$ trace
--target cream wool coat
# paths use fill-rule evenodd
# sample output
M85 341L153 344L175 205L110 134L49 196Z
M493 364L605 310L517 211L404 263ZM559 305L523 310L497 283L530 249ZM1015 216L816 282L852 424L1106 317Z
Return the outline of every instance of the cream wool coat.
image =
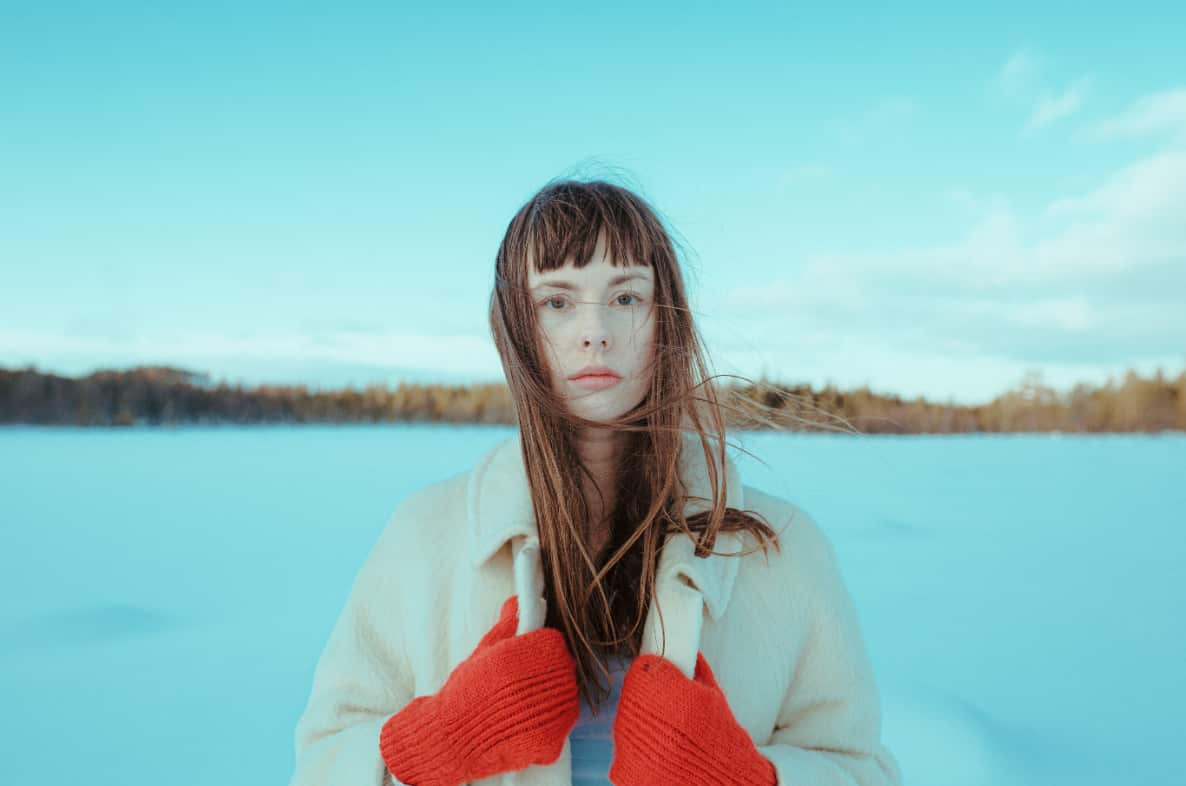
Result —
M540 627L545 617L539 543L518 432L488 452L473 469L417 491L398 506L361 567L315 669L310 697L295 730L295 769L290 786L388 786L401 783L388 772L379 752L378 740L384 721L416 697L435 693L498 618L501 603L512 594L520 595L520 633ZM643 652L662 654L692 676L697 650L703 651L735 716L776 769L780 786L899 786L902 778L896 758L881 742L881 701L852 601L843 581L830 540L804 511L788 501L743 484L731 457L726 460L727 506L759 511L779 534L783 552L760 550L744 557L694 557L692 540L682 533L669 536L660 553L656 585L663 626L653 603L645 619ZM481 786L571 786L571 747L566 740L558 761L473 782ZM688 514L707 508L712 491L699 438L688 435L681 453L681 473L690 496ZM733 553L754 543L748 534L720 533L715 550Z

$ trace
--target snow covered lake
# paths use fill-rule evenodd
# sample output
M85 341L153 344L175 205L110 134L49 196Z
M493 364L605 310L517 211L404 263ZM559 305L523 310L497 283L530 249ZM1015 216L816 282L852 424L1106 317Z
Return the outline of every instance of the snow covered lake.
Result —
M313 667L361 562L398 501L418 487L468 468L486 449L513 432L507 427L356 425L103 430L0 427L0 783L16 785L76 781L92 785L285 784L292 773L292 730L308 695ZM1029 435L888 437L745 434L738 439L769 466L741 458L746 481L799 503L831 537L858 608L884 700L884 736L912 786L1186 784L1186 580L1186 436L1033 436Z

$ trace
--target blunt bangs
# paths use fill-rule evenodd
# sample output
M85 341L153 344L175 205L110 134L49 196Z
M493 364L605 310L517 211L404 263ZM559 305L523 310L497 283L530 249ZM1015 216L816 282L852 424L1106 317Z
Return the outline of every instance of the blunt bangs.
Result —
M547 187L538 193L527 211L526 237L530 260L538 274L562 268L570 260L577 269L585 267L591 260L599 238L604 235L607 254L613 267L644 266L653 268L653 261L662 246L657 240L657 234L662 232L650 210L628 191L608 183L585 183L565 181Z

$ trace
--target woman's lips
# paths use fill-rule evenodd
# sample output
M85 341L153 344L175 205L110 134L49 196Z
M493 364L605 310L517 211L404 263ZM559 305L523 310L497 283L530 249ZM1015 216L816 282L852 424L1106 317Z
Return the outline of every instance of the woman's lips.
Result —
M583 375L572 380L573 383L587 389L592 389L596 390L611 387L621 381L620 377L613 375Z

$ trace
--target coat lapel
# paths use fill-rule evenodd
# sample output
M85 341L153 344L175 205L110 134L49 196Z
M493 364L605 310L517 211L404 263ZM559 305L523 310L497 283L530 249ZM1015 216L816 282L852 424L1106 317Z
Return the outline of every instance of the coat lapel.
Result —
M515 586L520 602L519 634L541 627L546 619L539 541L518 432L485 454L472 474L467 491L473 567L479 568L511 542ZM738 558L714 555L695 557L693 540L681 532L668 537L661 551L656 576L657 604L652 604L645 619L641 652L661 655L673 661L689 679L693 677L705 612L715 621L723 617L731 595L738 567ZM711 482L703 449L696 434L684 434L679 467L688 495L684 513L689 516L711 507ZM571 786L571 743L566 740L557 761L481 780L482 786ZM743 508L742 484L736 465L726 457L727 507ZM740 550L742 542L735 532L721 532L714 549L729 554Z
M472 474L468 489L468 513L471 530L472 566L479 569L510 541L516 570L516 591L521 593L520 604L523 609L521 631L542 626L542 608L532 609L527 600L538 595L542 604L542 570L539 566L539 541L518 432L485 454ZM691 587L700 602L714 621L718 621L726 611L739 564L736 558L713 555L702 558L694 556L694 542L681 532L668 537L660 553L656 582L665 624L669 613L664 596L686 597L681 587ZM711 507L711 483L707 463L698 436L684 433L679 466L689 497L684 514L689 516ZM726 458L727 506L740 509L744 506L742 483L733 460ZM715 550L730 553L740 550L742 542L735 532L719 533ZM677 652L700 642L677 641ZM668 650L673 645L670 629L666 634ZM689 671L694 668L695 652L693 648Z

